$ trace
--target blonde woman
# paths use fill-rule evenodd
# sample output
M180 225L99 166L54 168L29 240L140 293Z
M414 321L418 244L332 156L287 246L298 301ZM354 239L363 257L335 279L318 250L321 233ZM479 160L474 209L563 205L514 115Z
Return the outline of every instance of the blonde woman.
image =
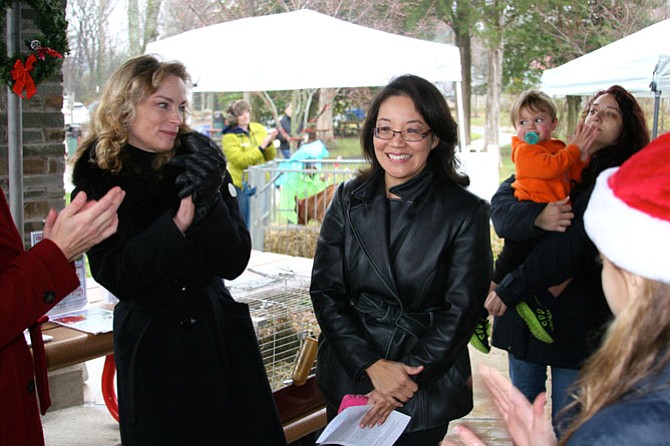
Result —
M567 409L577 413L559 441L564 445L670 445L670 261L668 255L670 251L670 133L657 139L618 168L608 169L600 175L585 214L585 229L601 254L603 287L609 305L616 317L609 329L602 346L587 362L577 383L578 389L574 400ZM497 371L483 367L482 376L516 446L541 446L558 444L551 423L544 416L545 393L540 394L531 405L521 393ZM473 432L459 425L456 430L461 441L466 445L483 444ZM443 445L454 445L452 441L444 441Z
M265 372L247 306L233 300L222 279L235 279L245 269L251 252L250 237L239 212L224 157L217 145L207 137L193 132L185 125L189 79L183 63L164 62L148 55L129 59L114 72L104 89L89 136L76 155L73 173L74 195L83 192L95 200L117 185L126 190L126 197L118 212L118 232L87 252L93 277L120 300L114 311L114 355L116 364L121 440L124 445L206 445L222 443L240 445L285 445L285 439Z

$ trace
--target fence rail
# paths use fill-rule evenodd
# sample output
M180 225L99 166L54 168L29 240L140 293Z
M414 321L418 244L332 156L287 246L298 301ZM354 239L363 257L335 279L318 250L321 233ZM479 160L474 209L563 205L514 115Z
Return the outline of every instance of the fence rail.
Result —
M323 217L332 197L332 192L337 185L354 177L360 168L367 165L365 160L314 159L295 161L274 161L249 168L249 186L257 191L250 198L250 229L253 249L303 257L312 257Z

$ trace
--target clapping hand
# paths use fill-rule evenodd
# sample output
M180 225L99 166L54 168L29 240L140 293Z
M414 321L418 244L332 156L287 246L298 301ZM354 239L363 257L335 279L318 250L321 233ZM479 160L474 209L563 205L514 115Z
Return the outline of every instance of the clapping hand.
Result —
M184 147L186 153L175 156L169 163L174 166L183 167L184 171L176 177L175 183L179 189L178 195L182 199L191 195L195 208L194 223L201 222L212 208L218 199L226 168L226 160L220 148L207 136L194 132L182 135L180 141Z
M541 393L531 405L525 397L511 382L495 369L487 366L480 366L480 373L485 384L514 444L518 446L555 446L557 442L550 419L545 416L544 409L546 402L546 393ZM467 427L458 425L453 430L464 445L486 445L481 439ZM446 439L440 446L455 446L456 442Z
M44 238L53 241L61 250L68 260L72 261L93 246L99 243L116 232L118 225L118 218L117 211L125 196L125 192L120 187L114 187L98 200L87 200L87 194L82 191L75 196L69 205L59 212L53 209L50 210L46 218L43 232Z

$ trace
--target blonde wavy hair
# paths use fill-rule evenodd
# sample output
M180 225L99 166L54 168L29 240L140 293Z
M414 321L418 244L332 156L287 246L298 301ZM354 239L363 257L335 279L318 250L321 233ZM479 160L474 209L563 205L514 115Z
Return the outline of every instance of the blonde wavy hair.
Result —
M167 77L176 76L190 86L190 77L182 63L178 62L162 62L152 55L143 55L129 59L118 68L107 81L99 102L91 121L89 134L80 146L75 154L73 162L77 161L91 144L95 144L95 162L102 169L117 173L121 170L125 156L123 150L128 140L128 131L135 119L137 112L137 106L147 100ZM172 153L168 153L156 162L161 164L171 157ZM180 133L190 130L184 121L181 126Z
M572 404L564 410L568 412L576 407L580 409L577 417L566 431L559 444L565 445L577 429L602 409L620 400L634 391L635 386L645 379L659 374L670 362L670 284L644 279L639 296L633 296L632 300L614 320L610 326L603 345L588 361L584 367L577 383L578 391Z

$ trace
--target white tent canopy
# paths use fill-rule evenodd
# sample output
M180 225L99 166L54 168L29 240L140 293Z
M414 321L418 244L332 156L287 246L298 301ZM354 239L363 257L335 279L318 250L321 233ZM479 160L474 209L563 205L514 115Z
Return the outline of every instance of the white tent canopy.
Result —
M226 92L296 90L301 89L376 86L386 85L394 77L405 74L414 74L433 82L457 82L456 93L460 141L466 141L460 81L461 77L460 51L456 46L406 37L357 25L306 9L292 12L234 20L189 31L148 44L145 53L157 55L167 60L177 60L184 63L195 85L193 92Z
M544 71L541 80L542 91L554 96L577 95L590 95L598 90L607 88L615 84L621 85L636 96L653 96L654 94L650 88L652 81L656 81L658 90L665 91L670 90L670 19L657 23L558 67Z
M423 77L433 82L461 81L460 57L458 48L452 45L420 40L375 30L330 17L310 10L303 9L293 12L241 19L200 28L148 44L145 52L180 61L185 64L195 84L194 91L264 91L324 88L374 86L386 85L394 76L410 73Z

